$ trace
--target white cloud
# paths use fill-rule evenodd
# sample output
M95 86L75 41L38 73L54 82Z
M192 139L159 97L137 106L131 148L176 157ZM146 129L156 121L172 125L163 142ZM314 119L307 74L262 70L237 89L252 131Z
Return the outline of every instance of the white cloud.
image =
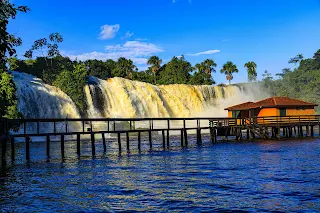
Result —
M128 31L124 34L126 35L121 38L123 39L127 39L133 36L135 34L132 32Z
M227 42L227 41L228 40L224 39L220 42L224 43Z
M114 38L116 33L119 31L120 27L119 23L114 25L105 25L101 26L101 30L99 38L104 40Z
M196 56L205 55L209 55L213 54L218 53L221 51L219 50L207 50L209 51L205 51L192 54L185 54L188 56Z
M97 51L87 53L79 54L78 55L74 54L69 54L65 55L72 59L75 60L75 59L83 61L90 59L104 60L111 59L116 60L121 57L124 57L130 59L136 64L146 64L149 56L165 51L162 48L154 44L136 41L128 41L121 45L120 44L114 45L110 45L105 47L106 52L95 52Z

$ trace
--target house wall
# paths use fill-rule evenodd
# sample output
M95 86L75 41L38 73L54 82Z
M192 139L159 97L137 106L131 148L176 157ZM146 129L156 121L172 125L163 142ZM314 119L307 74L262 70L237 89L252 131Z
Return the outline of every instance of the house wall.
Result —
M307 115L314 115L315 113L315 111L313 107L311 108L312 107L307 108L307 106L304 110L300 109L301 110L297 110L296 108L291 109L287 108L287 116L292 116Z
M229 111L228 109L228 117L231 118L232 118L232 111Z
M258 116L259 117L275 116L279 116L280 115L280 111L278 109L274 108L262 108L259 113Z

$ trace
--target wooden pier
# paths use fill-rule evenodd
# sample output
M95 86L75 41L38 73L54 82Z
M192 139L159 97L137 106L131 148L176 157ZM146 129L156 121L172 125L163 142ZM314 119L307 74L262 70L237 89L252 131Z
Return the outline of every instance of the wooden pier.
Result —
M196 134L196 145L202 145L202 134L209 134L211 143L217 143L219 139L223 141L232 139L239 140L246 139L246 140L258 138L261 139L274 139L300 137L320 135L320 115L307 115L303 116L267 117L241 118L118 118L54 119L0 119L1 159L5 159L7 150L11 148L11 159L15 160L15 138L24 138L25 144L25 157L28 162L32 151L30 148L30 141L31 137L44 137L46 142L46 155L50 159L50 146L52 137L59 137L62 158L65 158L65 136L75 136L76 152L79 157L81 153L80 147L81 139L84 135L90 136L92 156L96 156L96 146L95 135L100 135L103 147L103 152L107 152L106 139L106 134L112 134L117 140L119 153L123 152L124 148L121 143L124 137L126 141L125 146L125 151L130 152L131 146L130 136L134 135L138 144L136 149L141 150L141 139L142 135L148 138L149 144L149 149L153 149L153 137L155 133L162 138L162 148L166 149L171 146L170 139L170 134L173 132L180 134L181 138L179 143L181 147L189 147L188 134ZM15 126L19 131L15 132L10 129ZM315 132L316 127L318 132Z

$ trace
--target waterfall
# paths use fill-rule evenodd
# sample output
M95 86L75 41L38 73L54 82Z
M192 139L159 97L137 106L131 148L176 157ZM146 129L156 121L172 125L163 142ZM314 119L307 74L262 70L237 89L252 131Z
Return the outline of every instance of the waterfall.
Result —
M68 117L73 118L79 118L80 115L76 106L71 99L71 98L58 88L44 83L41 79L37 78L36 77L25 73L12 71L13 79L15 84L17 88L18 106L19 111L23 114L25 118L64 118Z
M178 84L158 86L142 82L134 81L116 77L104 80L91 76L88 80L88 84L85 86L84 91L88 107L87 112L88 117L134 118L145 117L201 117L205 116L210 117L227 116L226 107L246 101L255 101L269 96L260 90L258 84L250 84L223 86L211 86L205 85L201 86L185 85ZM46 84L40 79L28 74L19 72L11 72L15 83L17 87L18 107L26 118L79 118L80 114L70 97L56 87Z
M127 118L152 117L203 117L201 116L216 117L227 116L227 112L223 109L229 106L247 101L255 101L269 96L260 90L258 84L246 84L239 86L210 86L206 85L198 86L177 84L157 86L143 82L133 81L117 77L105 80L94 77L90 77L85 90L88 106L88 115L96 115L104 117L123 117Z

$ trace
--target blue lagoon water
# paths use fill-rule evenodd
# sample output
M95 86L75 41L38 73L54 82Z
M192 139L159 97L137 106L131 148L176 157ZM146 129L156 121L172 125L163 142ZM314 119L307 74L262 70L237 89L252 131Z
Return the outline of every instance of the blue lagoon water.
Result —
M112 212L120 211L135 212L141 211L146 212L175 212L179 211L192 212L242 211L247 212L320 212L320 140L316 139L276 141L263 141L210 144L208 138L204 138L205 142L201 147L194 146L187 148L173 148L167 152L158 147L151 151L147 151L117 154L115 146L108 145L108 152L103 155L98 142L97 154L95 158L90 157L90 144L83 142L82 147L82 156L79 160L74 154L75 142L67 143L66 154L67 158L62 162L59 158L59 142L51 148L57 151L51 153L57 157L49 162L44 161L45 151L45 143L32 143L31 163L27 164L23 162L23 145L18 146L17 161L1 175L0 184L0 207L3 212Z

